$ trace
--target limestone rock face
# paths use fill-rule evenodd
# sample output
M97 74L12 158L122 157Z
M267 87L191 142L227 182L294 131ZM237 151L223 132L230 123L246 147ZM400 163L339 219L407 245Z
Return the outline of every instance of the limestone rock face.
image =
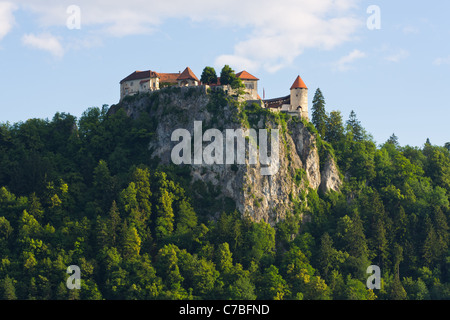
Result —
M279 156L279 168L275 175L261 175L261 169L265 165L249 163L248 150L244 164L194 164L193 157L191 164L181 164L190 168L191 180L193 191L197 193L195 181L199 181L218 190L217 200L229 199L241 214L250 216L255 221L263 220L273 225L279 220L283 220L292 209L293 203L292 198L304 203L306 199L300 195L311 190L319 190L323 192L338 191L342 183L333 158L329 155L321 170L318 150L316 144L316 138L300 120L288 119L284 122L275 114L267 110L247 114L247 118L242 116L243 104L233 103L223 98L218 98L201 87L161 90L157 93L123 101L120 105L112 106L111 113L122 107L130 117L137 117L144 109L156 123L156 130L149 144L149 149L154 159L165 165L172 164L171 152L180 141L171 141L172 133L177 129L186 129L190 134L194 146L194 121L201 121L203 134L207 129L217 129L223 133L224 148L223 153L225 158L226 129L256 129L278 129L280 133ZM215 217L225 209L220 207L209 213ZM203 149L212 142L208 141L202 144ZM250 139L246 139L247 151ZM198 191L197 197L202 197L201 191ZM261 142L258 138L258 149Z
M339 172L334 159L329 155L328 156L325 162L324 167L322 171L322 175L320 187L320 190L325 193L331 190L338 192L342 184L342 181L339 176Z

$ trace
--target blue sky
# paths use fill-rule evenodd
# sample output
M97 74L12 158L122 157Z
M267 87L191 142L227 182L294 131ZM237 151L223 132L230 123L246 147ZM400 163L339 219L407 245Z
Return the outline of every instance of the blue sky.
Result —
M421 146L428 137L433 144L441 145L450 140L448 125L450 111L448 99L450 67L450 3L446 1L408 1L318 0L242 1L232 0L226 2L168 0L164 1L142 0L69 0L0 1L0 122L16 122L35 117L51 119L56 112L66 112L78 117L89 107L116 104L119 99L119 81L135 70L153 70L161 72L179 72L188 66L200 77L204 66L214 66L219 73L224 64L230 64L237 72L245 69L260 79L260 96L264 88L267 99L287 95L296 76L300 75L308 86L310 102L319 87L325 96L327 111L341 110L345 121L354 109L359 119L378 144L383 143L394 132L402 145ZM380 29L368 29L367 20L372 21L374 11L366 12L372 4L380 9ZM80 29L68 28L68 23L80 21ZM68 9L70 5L76 5L80 13Z

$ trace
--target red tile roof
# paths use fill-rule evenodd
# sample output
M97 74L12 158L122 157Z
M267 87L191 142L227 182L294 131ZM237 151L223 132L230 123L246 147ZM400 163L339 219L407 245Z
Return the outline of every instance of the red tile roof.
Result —
M120 81L121 84L126 81L140 80L143 79L151 78L155 78L157 77L157 73L153 71L149 70L145 71L136 71L131 74L125 78Z
M180 73L158 73L159 79L160 77L160 82L165 83L177 83L177 79L180 75Z
M294 82L290 89L303 88L307 89L307 87L305 83L303 81L299 75Z
M259 80L259 79L250 74L246 71L244 71L246 70L242 71L236 74L237 77L243 80Z
M199 81L199 80L189 67L187 67L179 76L177 79L178 80L192 80Z

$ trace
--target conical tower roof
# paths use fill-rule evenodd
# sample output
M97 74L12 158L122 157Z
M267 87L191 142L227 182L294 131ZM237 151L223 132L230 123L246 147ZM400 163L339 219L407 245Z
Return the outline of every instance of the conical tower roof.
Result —
M192 71L188 66L179 76L177 79L178 80L182 80L191 79L197 81L199 81L195 74Z
M260 80L246 71L244 71L246 70L242 71L236 74L237 77L243 80Z
M306 85L300 76L298 76L294 82L290 89L292 89L290 90L300 88L304 89L307 89L307 86Z

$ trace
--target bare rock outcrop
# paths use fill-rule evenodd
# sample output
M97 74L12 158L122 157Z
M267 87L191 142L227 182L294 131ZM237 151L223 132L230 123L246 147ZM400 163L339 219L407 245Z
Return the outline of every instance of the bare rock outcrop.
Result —
M151 118L157 121L156 131L149 143L149 148L153 157L163 164L171 164L171 151L177 143L170 140L175 129L186 129L194 141L194 121L201 122L204 130L216 128L225 134L226 129L272 129L278 129L280 133L279 168L275 175L261 175L261 164L250 164L247 156L244 164L182 164L189 166L193 185L199 181L219 189L221 193L216 197L231 199L241 214L249 216L256 221L263 220L272 224L285 218L292 209L294 199L300 202L307 201L301 195L312 190L319 190L323 192L338 191L342 183L333 157L329 154L321 169L319 154L315 136L302 121L282 117L267 110L259 109L255 112L243 112L244 104L232 101L232 99L206 92L203 87L164 90L137 98L123 101L120 105L114 106L115 109L122 107L130 117L135 117L142 111L148 112ZM210 215L217 215L221 213L221 207ZM203 142L203 149L207 146L208 142ZM245 139L248 148L249 139ZM197 196L202 197L201 191Z

